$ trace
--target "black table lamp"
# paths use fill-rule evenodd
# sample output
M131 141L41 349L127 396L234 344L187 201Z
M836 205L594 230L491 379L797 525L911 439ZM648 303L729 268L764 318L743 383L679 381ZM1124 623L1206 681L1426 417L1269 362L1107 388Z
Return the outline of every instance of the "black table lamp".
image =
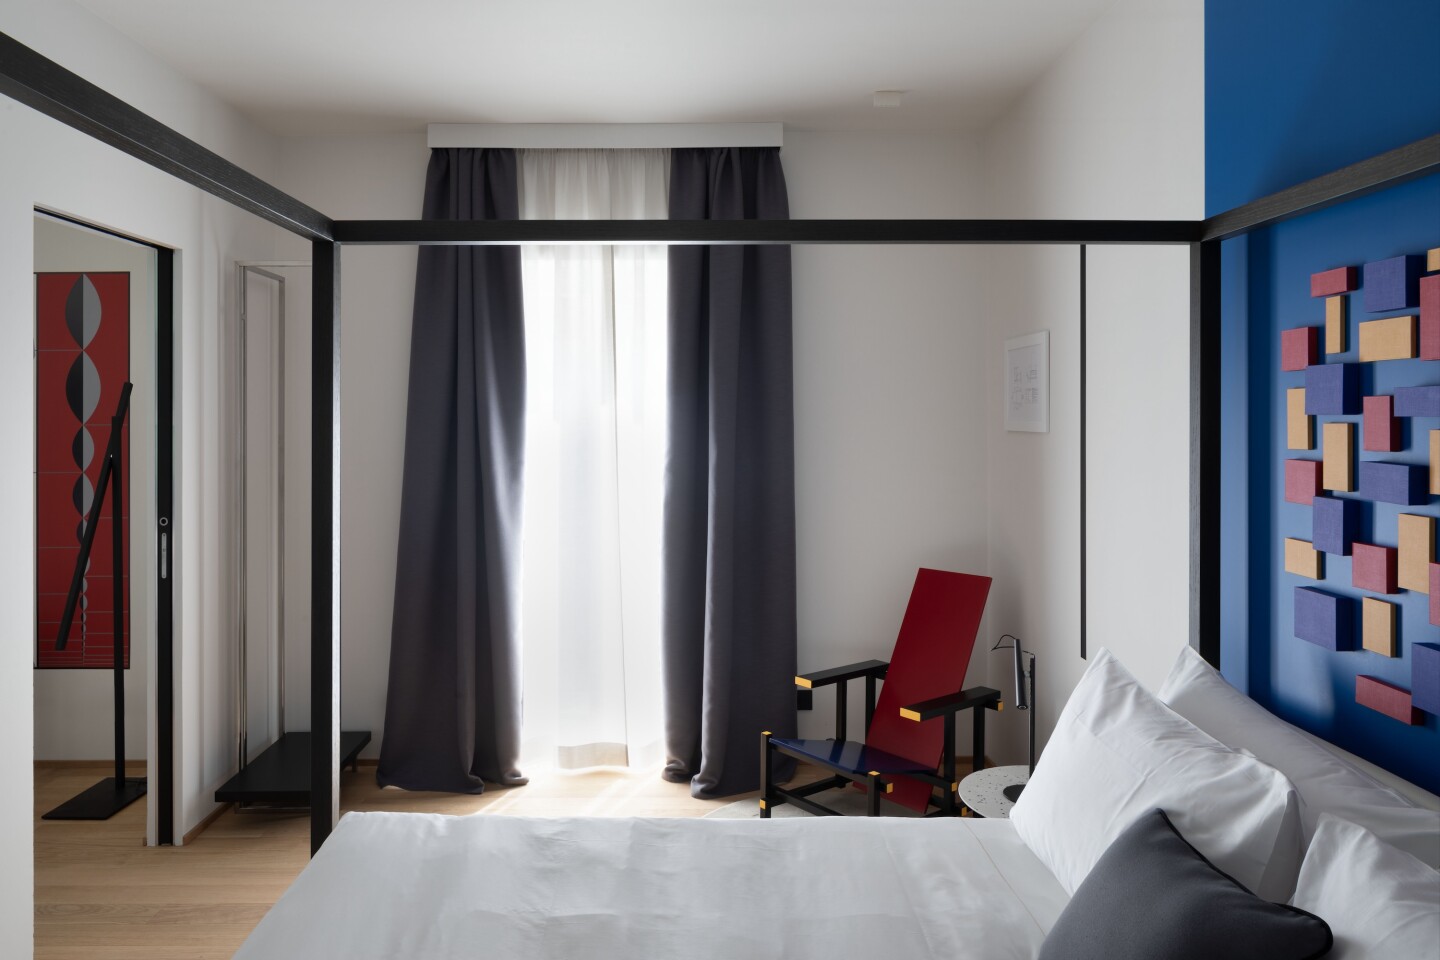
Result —
M1028 713L1028 757L1029 773L1033 775L1035 764L1035 712L1033 705L1035 686L1035 675L1036 657L1032 650L1029 654L1028 671L1024 661L1025 655L1018 637L1007 634L1002 636L993 649L1002 649L1001 642L1008 639L1014 652L1015 709ZM1003 795L1012 802L1017 800L1024 788L1024 783L1010 785L1003 788Z

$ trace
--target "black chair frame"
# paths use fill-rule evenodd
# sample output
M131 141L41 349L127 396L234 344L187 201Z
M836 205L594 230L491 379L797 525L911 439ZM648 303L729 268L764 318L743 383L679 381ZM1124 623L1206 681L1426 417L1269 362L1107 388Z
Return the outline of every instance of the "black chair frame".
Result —
M867 788L867 816L879 816L881 796L892 791L894 771L853 769L788 747L765 730L761 735L761 818L770 818L773 808L788 802L816 816L837 816L843 814L810 798L816 793L858 782ZM943 723L944 734L940 772L917 768L905 769L902 775L936 786L929 801L938 809L925 813L926 817L955 815L963 810L956 800L958 789L955 752L957 717L962 710L973 710L973 770L984 769L985 711L1003 709L1000 691L987 687L973 687L901 708L900 713L903 718L922 723L937 720ZM865 679L865 722L868 730L875 708L877 683L886 677L888 661L872 660L796 676L797 687L807 689L835 685L835 743L846 742L849 680ZM776 753L827 768L832 776L795 788L785 788L774 783L773 764Z

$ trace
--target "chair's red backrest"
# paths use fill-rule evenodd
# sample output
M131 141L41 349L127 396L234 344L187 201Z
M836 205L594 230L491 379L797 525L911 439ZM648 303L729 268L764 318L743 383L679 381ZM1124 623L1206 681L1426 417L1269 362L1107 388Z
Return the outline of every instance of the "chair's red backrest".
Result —
M936 768L943 752L943 719L920 723L900 717L901 707L959 691L964 682L991 583L990 577L921 568L918 572L866 739L866 744ZM888 799L923 812L932 787L916 780L898 780Z

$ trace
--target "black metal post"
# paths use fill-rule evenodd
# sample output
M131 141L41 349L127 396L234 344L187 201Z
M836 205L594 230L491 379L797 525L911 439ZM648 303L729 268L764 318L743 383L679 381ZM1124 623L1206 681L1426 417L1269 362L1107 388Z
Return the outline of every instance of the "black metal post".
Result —
M1080 244L1078 249L1079 257L1079 340L1078 352L1079 364L1079 458L1078 481L1079 505L1079 615L1080 655L1083 660L1088 658L1088 584L1087 563L1088 559L1087 496L1087 298L1087 249L1085 244Z
M766 730L761 732L761 767L759 808L761 819L767 819L771 817L770 805L771 801L772 753L770 746L771 731Z
M1220 666L1220 444L1221 251L1218 239L1191 244L1190 411L1190 643L1209 664Z
M340 642L340 579L339 532L340 490L340 346L338 317L340 252L337 243L317 239L312 245L312 492L311 770L310 795L312 855L317 852L339 819L340 724L339 720Z
M836 684L836 729L835 738L837 742L843 742L847 740L848 689L848 680Z
M156 658L156 797L157 843L166 846L174 843L174 591L175 528L173 523L174 425L174 250L157 247L156 421L157 605Z
M1030 661L1029 676L1029 702L1028 706L1029 720L1029 727L1028 731L1029 743L1028 755L1029 761L1029 773L1033 775L1035 767L1035 760L1036 756L1035 745L1036 715L1037 704L1036 691L1036 658L1032 652Z
M972 772L981 770L985 768L984 744L985 740L985 708L971 710L973 727L972 760Z
M958 711L941 719L944 726L943 750L942 754L943 766L943 778L946 782L942 794L941 810L946 817L954 814L955 787L957 782L955 754L956 748L956 730L958 723Z
M111 500L112 541L112 612L115 769L115 786L117 791L123 790L125 781L125 705L123 650L124 644L124 526L122 514L123 506L123 474L121 457L123 444L114 441L110 445L111 475L114 491ZM111 438L120 438L123 423L120 416L111 418Z

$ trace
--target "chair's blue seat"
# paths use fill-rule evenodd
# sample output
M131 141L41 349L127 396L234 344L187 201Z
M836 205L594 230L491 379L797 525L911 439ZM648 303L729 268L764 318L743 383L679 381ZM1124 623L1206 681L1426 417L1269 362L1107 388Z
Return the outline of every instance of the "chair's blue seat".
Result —
M772 737L771 742L782 749L799 754L835 768L862 774L875 770L882 775L933 774L934 770L923 764L859 742L812 739L792 739Z

